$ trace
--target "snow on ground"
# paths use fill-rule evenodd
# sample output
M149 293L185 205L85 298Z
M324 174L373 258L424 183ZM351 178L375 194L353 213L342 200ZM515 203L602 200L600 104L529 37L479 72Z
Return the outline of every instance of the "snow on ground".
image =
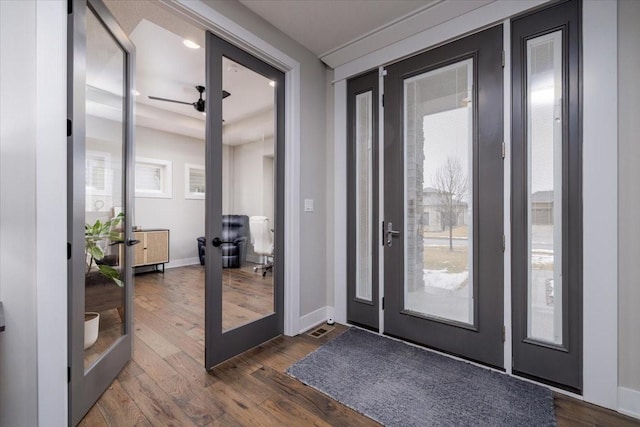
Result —
M423 269L423 278L425 286L449 290L455 290L460 288L468 283L468 272L453 273L449 273L446 269L442 270L433 270Z

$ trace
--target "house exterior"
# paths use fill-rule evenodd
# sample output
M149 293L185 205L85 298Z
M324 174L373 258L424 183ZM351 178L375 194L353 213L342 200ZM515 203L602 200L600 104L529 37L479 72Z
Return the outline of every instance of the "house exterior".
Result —
M453 202L452 212L449 213L443 204L442 198L436 188L428 187L423 190L423 214L422 223L424 232L438 232L443 231L449 227L449 215L453 220L453 227L464 225L468 224L468 205L466 202L458 201Z
M68 425L67 345L67 155L66 104L67 2L63 0L37 1L0 1L0 299L3 303L6 330L0 333L0 426ZM328 317L345 323L346 301L346 153L346 79L494 23L504 22L507 29L511 17L544 4L544 0L477 2L471 10L459 11L464 2L446 1L433 11L435 20L412 21L413 34L396 27L375 34L369 47L353 45L325 56L323 61L236 1L167 0L172 5L202 19L212 29L233 37L256 51L268 51L271 57L293 64L286 75L291 89L288 141L291 145L288 195L289 249L286 262L295 266L288 279L285 333L292 335ZM640 355L639 312L640 243L637 216L640 204L636 183L640 181L640 147L636 142L640 130L638 97L630 89L639 78L640 3L632 0L584 0L583 5L583 162L583 352L584 400L640 418ZM443 222L427 190L422 214L429 227L442 229ZM547 194L536 195L537 221L545 222L554 208ZM505 120L506 158L505 195L510 192L508 171L519 166L509 164L509 120ZM302 214L299 201L312 196L318 208L313 214ZM510 265L509 222L505 222L505 266ZM506 371L510 372L510 337L508 332L505 345ZM505 109L508 118L509 84L505 85ZM505 272L506 301L511 280ZM509 197L505 197L504 212L508 219ZM505 328L510 331L510 317L505 315Z

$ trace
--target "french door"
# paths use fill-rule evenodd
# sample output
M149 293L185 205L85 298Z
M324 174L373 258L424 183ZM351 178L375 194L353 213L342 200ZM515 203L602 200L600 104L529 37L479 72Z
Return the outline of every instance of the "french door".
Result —
M384 333L499 368L503 367L503 115L502 26L496 26L386 67L384 83L384 204L383 242L384 248Z
M206 74L206 211L205 288L205 368L209 369L225 360L281 334L283 330L284 295L283 291L284 239L284 73L207 31Z
M133 103L132 98L135 49L111 14L100 0L75 0L70 3L68 26L69 41L68 60L68 199L69 355L69 423L75 426L111 383L132 356L132 246L136 243L132 238L133 196L132 166L133 156Z

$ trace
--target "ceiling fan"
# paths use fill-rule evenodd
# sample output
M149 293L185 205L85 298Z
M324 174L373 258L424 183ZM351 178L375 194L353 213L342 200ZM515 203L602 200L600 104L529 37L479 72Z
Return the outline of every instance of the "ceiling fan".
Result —
M205 87L199 85L195 87L199 94L199 99L194 102L187 102L170 99L152 96L148 96L149 99L157 100L176 103L182 104L189 105L193 106L197 111L201 112L205 112L205 101L203 100L202 95L205 91ZM224 90L222 92L222 97L223 99L231 95L230 93Z

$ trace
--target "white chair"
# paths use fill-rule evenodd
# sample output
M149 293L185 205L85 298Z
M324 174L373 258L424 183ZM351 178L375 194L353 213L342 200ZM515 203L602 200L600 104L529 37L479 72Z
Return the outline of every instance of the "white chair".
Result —
M251 242L253 246L254 252L263 258L263 262L254 268L254 272L261 271L263 276L266 276L266 273L273 270L273 252L274 248L272 236L272 231L269 225L269 219L265 216L252 216L250 219L250 232Z

